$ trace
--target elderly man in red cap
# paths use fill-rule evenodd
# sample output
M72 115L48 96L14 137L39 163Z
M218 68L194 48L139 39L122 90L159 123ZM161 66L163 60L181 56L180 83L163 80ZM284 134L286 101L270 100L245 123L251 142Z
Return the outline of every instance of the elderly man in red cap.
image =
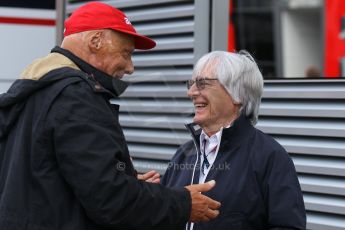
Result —
M211 220L217 216L220 203L200 194L214 187L214 182L197 185L193 185L178 189L169 189L155 183L146 183L159 181L156 173L152 172L138 176L132 165L123 133L118 120L118 105L109 104L109 99L119 96L126 88L126 84L120 80L125 74L130 74L134 71L131 57L134 49L152 49L156 43L149 38L138 34L124 14L111 6L98 2L91 2L77 9L65 23L65 36L61 47L55 47L48 56L35 61L23 71L21 78L14 82L8 91L0 96L0 226L2 230L39 229L59 230L92 229L180 229L189 221L195 222Z

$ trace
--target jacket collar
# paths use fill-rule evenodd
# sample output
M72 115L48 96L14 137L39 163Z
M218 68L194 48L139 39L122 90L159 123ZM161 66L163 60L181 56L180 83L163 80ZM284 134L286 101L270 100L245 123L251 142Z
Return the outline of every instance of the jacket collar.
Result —
M251 123L251 122L248 118L243 115L240 115L234 122L232 126L228 128L223 128L222 138L221 142L225 143L223 144L231 143L235 145L239 144L245 139L250 136L250 132L254 130L254 128Z
M251 135L250 134L251 130L253 130L253 127L249 119L244 116L245 115L240 115L233 123L229 128L224 128L222 132L221 142L221 146L225 145L232 144L236 145L241 143L243 139ZM200 126L194 123L190 123L185 125L185 126L191 135L196 147L200 153L199 144L199 140L201 133L202 130Z
M53 53L59 53L65 56L75 63L81 70L87 74L103 87L105 91L107 91L116 97L120 96L126 89L128 87L128 83L125 82L121 80L114 78L111 76L99 70L83 60L78 57L71 52L67 50L57 46L50 51Z

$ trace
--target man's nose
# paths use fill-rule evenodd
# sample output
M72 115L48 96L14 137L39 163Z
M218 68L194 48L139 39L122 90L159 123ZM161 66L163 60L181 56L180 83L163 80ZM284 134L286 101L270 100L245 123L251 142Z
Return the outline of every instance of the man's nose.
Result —
M188 97L192 98L200 94L200 92L196 85L196 83L192 84L194 85L191 85L187 92Z
M130 62L129 60L125 70L125 73L130 75L131 74L134 72L134 66L131 58Z

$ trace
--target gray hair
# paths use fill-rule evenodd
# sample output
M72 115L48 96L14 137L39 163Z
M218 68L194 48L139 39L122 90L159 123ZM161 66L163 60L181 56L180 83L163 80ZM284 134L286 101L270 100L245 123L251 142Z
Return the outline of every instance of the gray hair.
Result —
M223 85L234 101L241 104L240 113L249 118L252 124L255 125L258 119L258 115L263 89L263 77L254 59L247 51L242 50L237 53L233 53L222 51L214 51L207 54L200 58L196 64L193 71L193 79L199 76L202 71L206 69L215 77L219 79L219 82Z

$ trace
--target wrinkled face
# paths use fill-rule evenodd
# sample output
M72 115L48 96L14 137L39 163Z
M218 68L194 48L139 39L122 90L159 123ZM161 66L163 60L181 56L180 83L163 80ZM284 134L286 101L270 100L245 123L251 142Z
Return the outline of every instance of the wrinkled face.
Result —
M188 95L191 99L194 105L195 111L195 115L193 121L198 124L207 134L211 135L216 132L220 130L220 128L228 126L231 122L237 118L240 107L240 105L234 101L225 89L214 75L210 69L205 68L198 76L194 76L192 80L197 81L203 78L207 79L201 82L192 84L188 91ZM206 80L211 79L213 80Z
M97 59L95 67L108 74L115 78L122 78L126 74L132 74L134 70L132 59L132 54L135 48L134 45L134 39L132 36L117 32L109 30L104 35L102 39L102 47L99 51L97 55Z

